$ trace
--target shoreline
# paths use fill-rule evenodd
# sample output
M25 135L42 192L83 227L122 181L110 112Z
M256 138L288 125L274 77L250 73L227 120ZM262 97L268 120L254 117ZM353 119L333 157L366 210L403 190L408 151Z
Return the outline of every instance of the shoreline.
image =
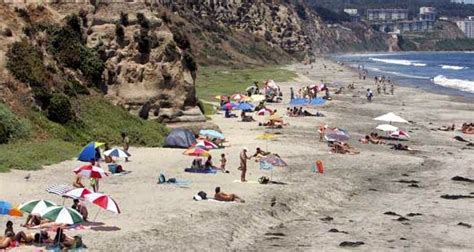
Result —
M469 194L474 192L473 184L450 181L456 175L474 179L474 168L468 165L474 163L474 149L452 139L458 132L443 132L430 129L456 122L457 126L474 116L474 104L452 96L428 93L418 89L396 86L395 95L375 96L372 104L365 101L365 89L375 87L371 80L364 82L357 79L357 74L330 61L317 59L312 73L307 65L295 64L286 67L299 73L298 81L280 83L285 99L283 104L269 105L281 112L286 110L290 86L299 87L321 80L340 83L331 86L332 91L355 81L356 90L337 95L331 94L334 99L323 106L309 110L322 112L327 117L285 118L291 125L279 130L267 130L252 123L244 123L234 119L224 119L222 114L212 115L212 122L220 126L230 143L230 147L212 152L215 162L222 151L227 154L229 174L204 175L184 173L183 169L190 164L192 158L181 155L183 149L145 148L131 148L132 162L123 165L133 173L123 176L113 176L101 182L101 188L112 195L123 212L117 216L102 211L97 219L102 224L80 231L65 231L69 234L81 234L85 243L91 251L187 250L260 250L290 250L294 251L335 250L344 249L338 245L344 241L363 241L363 250L410 249L416 250L471 249L474 245L471 229L456 224L462 222L474 225L474 217L469 211L474 205L472 199L447 200L439 197L443 194ZM33 198L42 198L60 202L60 198L43 191L52 183L70 183L73 178L71 170L77 166L78 162L70 160L32 172L16 170L0 176L0 198L20 203ZM248 147L252 155L254 148L268 146L267 150L277 153L290 165L286 168L275 168L272 180L288 183L285 185L261 185L257 183L239 184L238 153L244 147ZM391 111L414 123L400 126L409 131L412 138L406 144L423 151L415 154L393 151L386 145L363 145L356 141L374 129L377 124L372 118ZM330 154L327 145L318 141L317 129L321 124L348 129L351 136L349 143L362 153L358 155ZM201 190L211 195L215 186L220 186L224 192L235 193L246 200L246 204L193 201L191 197ZM170 185L157 185L156 180L161 171L167 176L193 181L191 185L183 188ZM261 176L270 174L259 170L252 159L249 163L249 181L255 181ZM278 140L267 142L255 139L257 135L265 132L278 133ZM322 160L325 166L325 174L311 174L311 167L316 160ZM98 209L88 203L89 212L95 214ZM16 231L24 219L14 219ZM25 182L22 177L31 172L31 181ZM383 214L391 211L401 216ZM265 118L253 115L259 122ZM28 252L32 247L19 247ZM401 180L416 181L408 184ZM397 221L402 216L408 220ZM323 70L322 63L329 65Z

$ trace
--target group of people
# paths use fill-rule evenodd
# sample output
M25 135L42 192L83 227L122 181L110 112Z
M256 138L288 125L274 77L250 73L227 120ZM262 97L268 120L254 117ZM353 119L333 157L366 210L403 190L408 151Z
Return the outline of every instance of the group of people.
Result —
M306 86L298 89L296 93L294 91L293 87L290 87L290 100L299 99L313 99L317 98L319 92L325 92L325 95L322 97L326 99L330 97L329 90L326 84L321 79L321 85L317 86L319 85Z
M386 143L381 136L378 135L378 133L372 132L368 135L367 135L363 138L358 141L364 144L369 144L367 143L376 144L384 144Z
M460 131L465 134L474 134L474 123L463 123L461 126ZM456 129L455 124L450 125L452 126L442 126L438 128L438 130L443 131L455 131Z
M40 246L48 246L48 249L54 249L65 250L70 249L85 248L85 247L82 241L82 237L78 235L72 237L65 234L63 227L56 227L56 233L53 239L46 230L40 230L39 232L33 233L21 231L15 233L13 226L13 222L7 220L4 236L0 236L0 249L5 249L18 247L20 244Z

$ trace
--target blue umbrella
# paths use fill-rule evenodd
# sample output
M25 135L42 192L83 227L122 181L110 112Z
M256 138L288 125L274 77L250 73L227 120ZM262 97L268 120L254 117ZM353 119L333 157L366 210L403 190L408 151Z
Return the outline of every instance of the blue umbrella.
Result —
M105 144L104 143L96 142L91 142L83 148L83 149L79 155L78 159L79 161L88 162L92 160L95 160L96 156L96 148L101 146Z
M214 130L200 130L199 135L206 136L213 138L221 139L225 139L224 135L221 133Z
M0 201L0 215L8 215L10 211L12 208L12 204L6 201Z
M249 111L253 110L254 106L253 105L246 102L242 102L238 104L237 108L238 110Z

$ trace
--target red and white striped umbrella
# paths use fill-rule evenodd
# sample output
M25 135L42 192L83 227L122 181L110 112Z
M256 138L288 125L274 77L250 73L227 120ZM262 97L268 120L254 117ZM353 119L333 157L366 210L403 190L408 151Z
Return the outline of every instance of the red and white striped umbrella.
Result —
M97 178L99 179L108 176L108 175L103 169L99 167L93 166L89 164L90 165L84 165L77 168L73 170L75 174L81 175L85 177L92 178Z
M86 188L77 188L66 192L61 196L69 197L75 199L81 199L85 198L85 195L90 194L93 192Z
M408 133L402 130L397 130L399 131L395 131L390 134L390 137L397 138L408 138L410 137Z
M120 210L116 202L109 196L105 194L99 193L91 193L86 195L85 196L86 200L102 208L111 212L119 214Z
M218 147L217 145L210 141L206 140L198 140L197 145L196 143L196 147L202 148L207 150L212 149L217 149Z
M257 112L257 115L261 116L270 115L272 111L273 110L271 110L267 108L264 108L260 110Z
M238 101L243 100L247 98L247 96L240 94L235 94L231 96L231 99L236 100Z

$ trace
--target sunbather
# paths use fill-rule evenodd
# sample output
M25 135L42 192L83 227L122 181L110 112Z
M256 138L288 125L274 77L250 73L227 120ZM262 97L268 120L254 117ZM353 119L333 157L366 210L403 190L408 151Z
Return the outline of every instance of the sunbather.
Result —
M39 215L33 214L29 214L27 217L25 224L24 224L20 226L27 227L36 226L42 224L44 222L48 222L48 220L43 220Z
M391 149L405 151L415 151L415 150L406 145L401 145L403 144L399 143L391 147Z
M357 154L361 153L359 152L352 147L347 144L348 143L339 142L335 141L337 142L334 142L332 147L331 150L332 151L335 153L346 154Z
M215 190L215 192L214 199L218 201L223 201L230 202L234 201L242 203L246 202L235 194L228 194L221 192L221 191L220 187L216 187Z
M10 247L12 242L13 242L13 239L10 237L4 236L6 237L0 236L0 249L6 249Z
M246 112L242 110L241 115L242 122L252 122L256 120L252 118L254 117L246 115Z
M461 131L465 134L474 134L474 123L464 123L461 128Z
M216 169L218 168L214 166L212 161L212 157L213 156L209 155L205 163L205 168L208 169Z

